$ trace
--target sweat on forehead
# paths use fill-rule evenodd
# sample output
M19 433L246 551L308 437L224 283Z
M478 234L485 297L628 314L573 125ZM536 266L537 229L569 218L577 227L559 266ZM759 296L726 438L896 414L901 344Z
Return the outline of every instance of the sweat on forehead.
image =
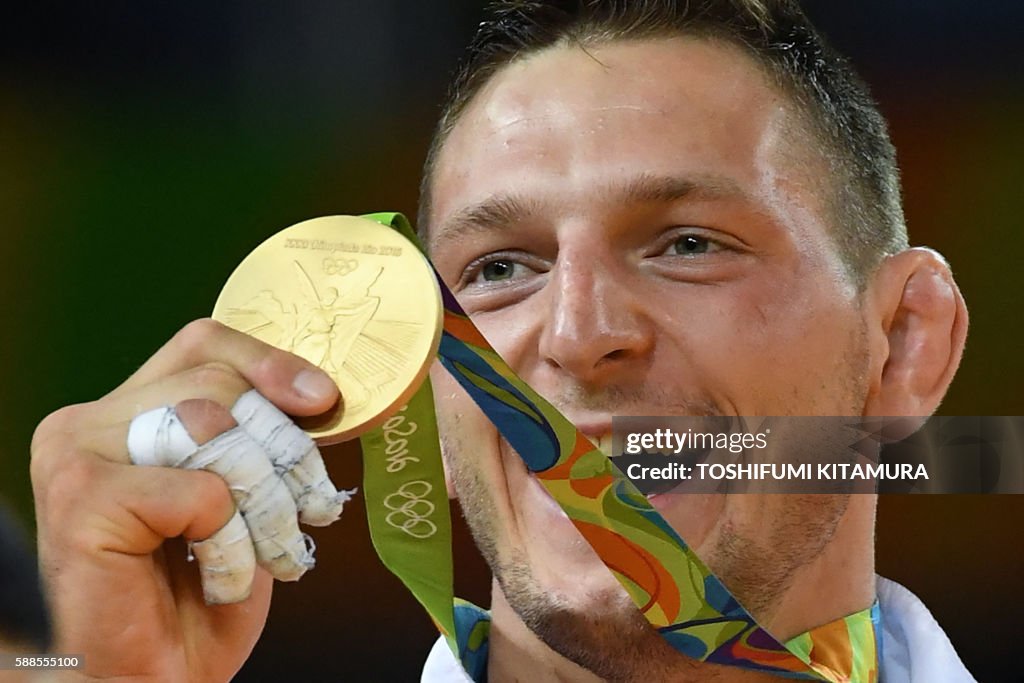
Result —
M506 145L513 144L518 132L532 126L568 124L585 112L597 114L597 129L576 128L573 132L577 137L607 137L619 134L617 113L649 116L647 125L658 127L679 108L680 101L708 111L736 106L735 87L739 81L761 85L750 90L759 101L750 100L745 106L781 108L784 98L776 91L754 61L729 44L690 39L609 40L584 46L573 43L561 44L520 57L494 71L466 102L446 115L448 126L439 129L425 173L419 220L421 231L434 222L435 185L444 182L442 158L462 164L461 151L485 145L495 136L504 136ZM666 78L682 68L689 72L685 79ZM460 150L445 154L453 135ZM731 59L720 59L723 50ZM632 54L631 46L641 50Z

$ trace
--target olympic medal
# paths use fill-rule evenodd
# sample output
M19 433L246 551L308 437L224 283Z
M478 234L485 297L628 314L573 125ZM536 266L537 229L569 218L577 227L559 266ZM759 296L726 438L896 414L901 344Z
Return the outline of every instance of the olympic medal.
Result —
M443 307L434 271L416 246L397 231L367 218L332 216L308 220L288 228L267 239L243 260L227 281L215 305L213 319L302 357L324 370L338 385L343 399L328 415L296 420L319 443L328 444L351 439L379 425L407 403L423 381L437 352L443 321Z

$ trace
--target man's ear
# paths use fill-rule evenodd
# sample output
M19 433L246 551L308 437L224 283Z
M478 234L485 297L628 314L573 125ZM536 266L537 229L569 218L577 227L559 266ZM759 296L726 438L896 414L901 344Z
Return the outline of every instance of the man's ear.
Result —
M869 392L863 413L873 416L930 416L944 397L961 360L968 327L968 315L964 300L943 257L931 249L916 248L885 258L864 295L871 354Z

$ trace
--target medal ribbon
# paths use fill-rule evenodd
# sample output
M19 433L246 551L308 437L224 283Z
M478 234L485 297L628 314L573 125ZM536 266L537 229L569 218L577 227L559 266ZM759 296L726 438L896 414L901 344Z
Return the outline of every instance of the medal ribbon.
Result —
M876 625L877 606L813 630L783 643L766 632L609 458L592 444L572 423L516 375L480 333L438 276L445 311L439 358L559 505L634 601L641 613L675 650L694 659L796 679L848 683L874 683L877 679ZM458 629L466 613L454 602L450 518L429 378L406 407L380 427L361 437L364 459L364 487L371 538L384 564L400 578L424 607L461 662L487 637L480 629ZM423 251L411 227L402 214L384 213L366 217L397 230Z

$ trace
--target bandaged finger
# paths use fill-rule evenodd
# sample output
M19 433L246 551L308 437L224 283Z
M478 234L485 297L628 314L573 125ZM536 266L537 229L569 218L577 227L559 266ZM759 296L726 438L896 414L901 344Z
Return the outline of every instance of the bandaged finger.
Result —
M199 564L204 598L208 604L230 604L242 601L249 597L254 579L256 566L255 554L248 528L237 508L230 521L217 532L204 541L198 541L190 543L190 552Z
M314 565L311 542L298 528L297 511L290 492L276 472L264 451L241 428L236 427L204 444L186 461L185 466L190 469L202 469L216 473L226 481L249 530L258 562L276 578L287 581L297 580Z
M129 454L134 464L208 470L218 475L226 482L247 528L257 562L279 580L296 580L314 564L312 550L307 538L299 531L295 505L289 490L277 475L266 453L238 426L200 446L195 443L172 407L165 407L141 414L134 419L129 429L128 446Z
M316 526L327 526L338 519L346 503L357 490L338 490L330 480L321 455L314 441L286 415L256 390L249 390L238 399L231 412L241 428L264 449L292 494L302 522Z

